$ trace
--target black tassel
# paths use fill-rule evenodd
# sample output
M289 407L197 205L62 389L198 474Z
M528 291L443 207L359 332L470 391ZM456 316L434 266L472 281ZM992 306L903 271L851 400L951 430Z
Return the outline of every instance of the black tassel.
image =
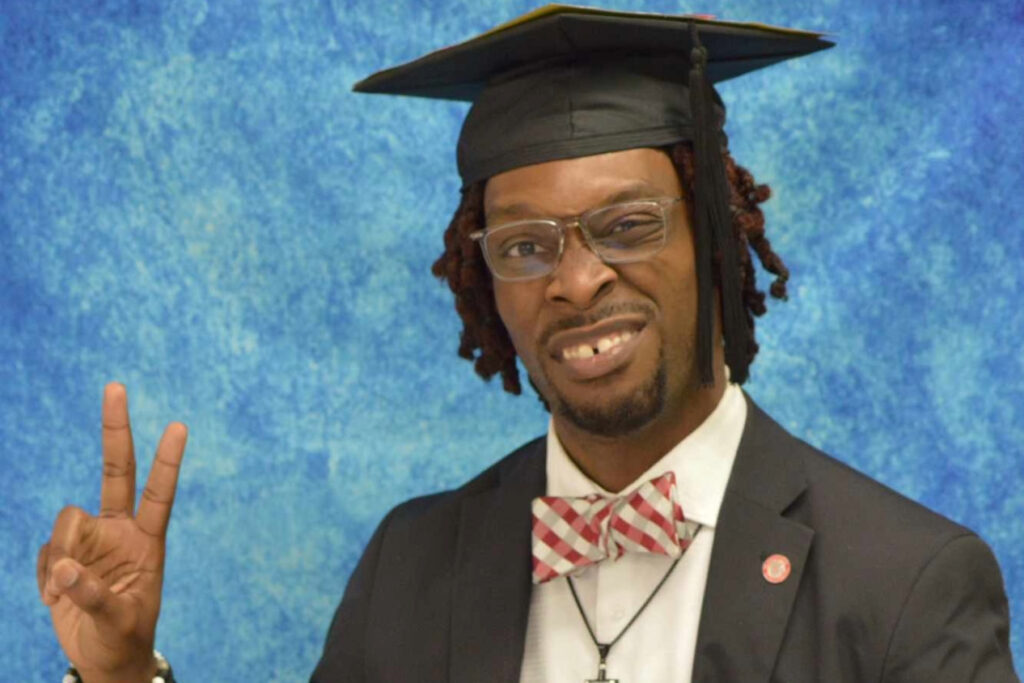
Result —
M721 126L713 109L713 93L706 77L707 51L701 44L695 23L691 25L692 46L689 79L689 94L694 123L694 149L696 158L695 201L695 248L697 253L698 299L698 335L697 346L702 385L713 385L713 293L711 271L715 253L719 253L723 334L725 342L725 360L730 369L730 381L742 384L748 376L746 345L748 333L742 302L739 279L737 245L732 231L728 183L720 146Z
M713 360L713 306L712 267L713 249L708 215L704 208L709 201L702 178L703 164L700 150L701 136L695 132L702 129L703 112L699 102L702 64L698 61L699 48L692 49L689 79L689 95L692 114L694 118L694 150L697 157L697 170L694 188L695 249L698 287L698 317L697 348L701 386L710 386L714 383Z

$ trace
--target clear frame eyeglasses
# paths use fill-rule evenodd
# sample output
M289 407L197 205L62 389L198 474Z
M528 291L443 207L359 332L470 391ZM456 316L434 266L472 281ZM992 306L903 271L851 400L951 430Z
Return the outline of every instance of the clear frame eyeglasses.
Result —
M628 263L649 259L661 251L667 241L670 208L683 199L678 196L635 200L594 208L577 216L561 219L532 219L503 224L471 233L469 238L480 242L485 259L495 278L507 281L522 281L546 276L555 270L563 253L566 232L575 226L579 227L588 246L604 263Z

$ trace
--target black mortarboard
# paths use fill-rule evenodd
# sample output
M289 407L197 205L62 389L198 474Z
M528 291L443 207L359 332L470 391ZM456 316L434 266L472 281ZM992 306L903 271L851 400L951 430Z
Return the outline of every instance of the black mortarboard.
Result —
M833 46L819 34L758 24L717 21L700 15L668 15L615 11L564 5L547 5L469 40L373 75L354 85L355 91L472 101L458 141L457 162L464 186L514 168L549 161L642 147L661 147L685 140L693 141L698 172L694 199L700 304L698 342L703 381L711 382L711 270L714 252L720 254L722 273L736 272L736 247L731 228L728 187L721 152L726 143L722 127L726 110L712 84L788 59ZM721 277L726 358L733 381L743 382L747 375L745 319L737 277Z

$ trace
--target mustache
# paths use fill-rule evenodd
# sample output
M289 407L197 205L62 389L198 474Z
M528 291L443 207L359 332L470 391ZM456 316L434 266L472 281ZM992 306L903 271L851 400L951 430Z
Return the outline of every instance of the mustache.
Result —
M639 314L644 316L645 320L650 321L656 316L653 306L639 302L622 302L606 305L589 313L569 316L552 322L542 333L540 337L540 345L547 345L551 337L560 332L592 325L605 319L624 314Z

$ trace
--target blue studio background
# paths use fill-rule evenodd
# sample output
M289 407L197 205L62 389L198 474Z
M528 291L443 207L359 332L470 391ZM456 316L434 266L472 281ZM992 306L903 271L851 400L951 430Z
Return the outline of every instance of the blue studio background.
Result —
M539 402L481 382L455 352L459 327L448 292L427 272L459 193L453 148L465 105L349 93L358 78L466 37L534 7L533 2L95 0L75 2L0 0L0 606L0 678L21 681L57 681L65 664L35 590L34 559L60 507L73 502L95 511L100 486L99 407L103 383L116 378L128 387L142 478L162 426L176 418L192 430L170 531L165 596L157 641L184 681L299 681L310 674L344 584L378 519L401 499L456 485L547 426ZM778 420L805 439L983 535L1000 558L1011 602L1015 659L1024 663L1024 359L1022 182L1024 5L1019 1L705 0L700 4L615 1L614 8L695 12L835 32L839 47L723 85L732 151L775 195L766 206L771 238L793 271L790 302L775 304L757 326L762 348L747 389Z

